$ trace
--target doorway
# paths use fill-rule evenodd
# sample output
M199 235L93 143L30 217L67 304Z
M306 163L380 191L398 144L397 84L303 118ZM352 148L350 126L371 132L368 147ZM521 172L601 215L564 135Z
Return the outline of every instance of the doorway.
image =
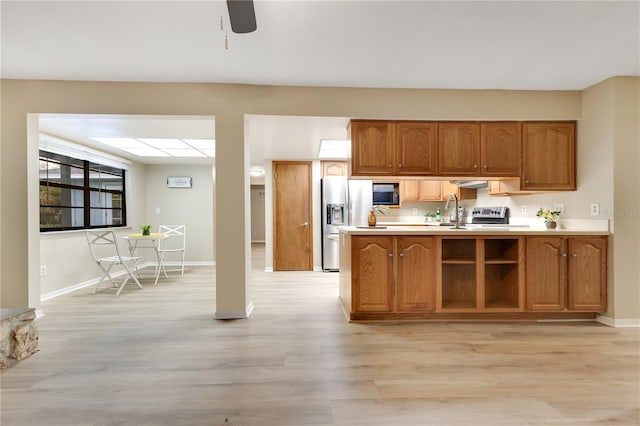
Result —
M313 269L312 230L312 204L311 200L312 176L312 165L310 161L305 162L289 161L273 161L273 209L274 213L273 234L273 263L275 271L309 271Z

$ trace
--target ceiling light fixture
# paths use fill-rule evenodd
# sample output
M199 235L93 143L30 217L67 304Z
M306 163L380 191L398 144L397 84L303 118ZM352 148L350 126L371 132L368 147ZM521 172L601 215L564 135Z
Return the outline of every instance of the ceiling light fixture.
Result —
M321 139L320 144L318 158L323 159L345 159L349 158L351 145L350 140L335 140Z
M255 166L250 168L250 176L255 177L261 177L265 175L265 169L261 167Z
M189 158L206 157L215 158L215 139L189 139L167 138L112 138L98 137L90 139L141 157L172 157Z

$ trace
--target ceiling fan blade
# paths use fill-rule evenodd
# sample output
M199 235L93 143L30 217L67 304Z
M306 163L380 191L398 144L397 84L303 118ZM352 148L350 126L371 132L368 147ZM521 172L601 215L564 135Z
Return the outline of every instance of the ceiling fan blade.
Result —
M231 26L233 33L248 33L256 30L257 26L254 7L253 0L227 0L227 4Z

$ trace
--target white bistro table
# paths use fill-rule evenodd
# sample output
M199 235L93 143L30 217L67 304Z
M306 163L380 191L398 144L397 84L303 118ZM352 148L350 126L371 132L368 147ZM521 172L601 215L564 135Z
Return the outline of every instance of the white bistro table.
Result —
M129 234L123 237L128 243L129 249L131 256L135 256L136 251L140 248L145 249L153 249L156 256L156 269L153 278L157 278L161 272L160 263L160 255L159 251L160 245L164 239L169 237L164 233L152 233L149 235L144 235L140 233ZM155 281L157 284L157 279Z

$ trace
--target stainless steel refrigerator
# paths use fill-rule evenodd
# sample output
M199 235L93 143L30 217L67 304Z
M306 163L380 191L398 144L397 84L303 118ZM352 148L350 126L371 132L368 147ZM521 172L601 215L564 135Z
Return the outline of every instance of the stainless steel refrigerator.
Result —
M339 265L339 235L338 226L348 225L347 178L342 176L328 176L321 180L322 229L322 265L323 271L338 271Z
M357 226L366 225L368 212L372 202L372 180L348 180L343 176L328 176L321 180L322 254L322 271L339 271L339 226L350 225Z

